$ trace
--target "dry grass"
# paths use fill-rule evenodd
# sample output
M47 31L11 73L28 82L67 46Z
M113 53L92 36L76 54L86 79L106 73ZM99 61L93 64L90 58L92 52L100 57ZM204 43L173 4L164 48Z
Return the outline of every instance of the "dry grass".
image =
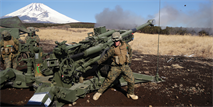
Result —
M175 35L170 35L168 36L164 35L160 35L159 38L159 54L162 55L184 55L188 56L192 55L194 57L198 57L213 58L213 37L204 37L185 35L187 36ZM150 34L134 33L135 37L133 41L130 42L131 47L132 45L133 50L137 50L144 54L157 54L158 40L158 34Z
M193 55L193 57L198 57L213 58L213 37L204 37L185 35L187 36L174 35L170 35L168 36L164 35L160 35L159 38L159 51L160 55L187 55L185 56ZM51 45L52 43L53 45L56 40L60 42L64 41L65 39L68 43L77 42L77 43L86 37L87 37L87 33L92 32L93 32L93 28L69 28L68 30L56 29L39 29L40 31L36 33L38 34L41 40L52 40ZM158 40L158 35L156 34L152 34L134 33L135 37L134 40L129 43L132 46L133 50L137 51L143 54L152 54L156 55L157 54ZM24 39L23 36L22 39Z
M82 40L83 39L88 36L87 33L92 32L93 32L93 29L91 28L80 28L82 29L76 28L69 28L69 30L55 29L39 29L39 32L36 32L37 36L38 34L41 40L52 40L51 44L55 44L55 41L61 42L63 41L67 41L68 45L69 44L73 42L78 42ZM21 37L21 39L23 39L26 37Z

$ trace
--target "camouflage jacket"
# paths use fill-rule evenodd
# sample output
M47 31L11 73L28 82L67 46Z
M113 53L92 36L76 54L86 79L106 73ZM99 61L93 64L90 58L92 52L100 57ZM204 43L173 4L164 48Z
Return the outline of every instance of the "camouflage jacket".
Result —
M19 41L19 40L12 37L11 40L13 40L16 46L13 47L18 51ZM4 47L4 41L3 38L0 42L0 48Z
M13 54L13 58L14 57L18 54L19 46L19 40L12 37L11 40L13 40L14 44L13 49L14 47L15 51ZM4 48L4 41L3 38L0 42L0 50L2 51L3 46ZM3 55L3 52L2 52L1 53L2 57L8 57L8 55Z
M40 39L38 35L35 35L31 37L29 36L28 35L25 39L25 43L28 43L29 41L29 39L34 39L38 44L40 41Z
M113 57L115 54L114 46L111 46L110 48L105 55L98 60L97 63L100 64L106 61L107 59L112 58L113 58ZM130 62L128 63L131 63L132 55L132 49L130 45L126 43L127 47L127 50L130 58ZM116 65L116 63L112 61L111 65ZM121 45L124 45L122 44L126 42L123 41L122 40Z

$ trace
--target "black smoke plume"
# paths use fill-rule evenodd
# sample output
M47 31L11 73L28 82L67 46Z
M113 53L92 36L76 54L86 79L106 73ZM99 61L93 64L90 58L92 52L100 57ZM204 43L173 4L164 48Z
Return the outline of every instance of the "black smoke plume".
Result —
M146 22L147 21L146 19L139 16L129 11L124 11L120 6L116 6L114 10L110 10L109 8L105 8L103 11L103 12L100 13L95 16L96 20L96 24L95 27L102 26L106 26L107 29L131 29Z
M155 18L156 22L157 26L159 23L159 13L160 15L160 26L164 26L161 28L165 28L165 26L176 27L182 27L182 26L189 31L194 31L197 33L203 30L207 32L208 34L212 35L213 33L213 13L213 3L210 7L210 5L203 4L200 4L198 10L192 10L186 13L182 12L182 10L179 10L171 6L166 6L159 11L161 12L156 14L154 20ZM188 7L186 6L185 8L183 5L183 9L186 8Z
M188 31L186 32L191 32L191 30L193 34L197 34L201 31L206 31L209 35L213 35L213 20L212 22L213 16L213 3L212 5L200 4L199 9L197 10L192 10L186 13L183 12L171 6L166 5L168 6L163 7L160 11L160 25L162 29L166 28L166 26L173 27L182 27ZM95 16L96 20L96 24L95 27L102 26L106 26L107 29L131 29L144 23L146 23L147 20L151 19L155 19L156 21L156 26L158 26L159 20L159 12L154 15L148 15L149 18L144 18L129 11L124 11L120 6L116 6L115 9L111 10L108 8L106 8L100 13ZM183 8L187 8L187 6L183 6Z

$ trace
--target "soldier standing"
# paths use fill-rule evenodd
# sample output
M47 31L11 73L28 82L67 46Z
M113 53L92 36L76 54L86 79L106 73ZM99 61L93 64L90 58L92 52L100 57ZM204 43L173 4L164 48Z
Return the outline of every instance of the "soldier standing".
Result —
M11 68L11 62L12 60L13 69L16 69L17 65L16 61L15 60L15 59L18 54L19 45L19 41L11 36L11 35L7 30L3 30L1 34L3 38L0 42L1 53L1 57L2 57L4 62L4 66L7 68L5 69L10 68Z
M134 95L134 77L131 69L128 64L131 63L132 54L132 50L130 46L131 45L129 45L123 41L122 40L121 36L119 32L116 32L112 34L112 40L114 43L105 55L101 58L100 59L97 63L100 64L105 61L109 58L113 59L112 60L111 67L111 69L108 74L107 77L104 81L104 82L98 91L93 97L94 100L98 100L99 98L102 94L111 84L121 73L123 77L128 84L127 96L128 98L132 98L133 100L137 100L138 98L138 96L136 95Z
M25 43L30 43L31 45L30 41L31 43L33 39L33 42L35 42L35 46L39 46L40 39L38 35L36 35L35 31L38 31L34 29L36 28L32 27L29 27L28 30L28 35L25 39Z

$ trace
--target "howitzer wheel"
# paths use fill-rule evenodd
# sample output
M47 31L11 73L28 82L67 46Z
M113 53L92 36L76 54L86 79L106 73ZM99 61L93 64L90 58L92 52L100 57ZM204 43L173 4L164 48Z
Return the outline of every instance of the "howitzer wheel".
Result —
M66 83L70 83L72 80L72 78L71 78L73 75L75 68L76 68L74 64L73 66L74 62L71 58L67 58L63 60L60 65L60 71L59 71L61 75L62 81L64 81Z
M29 54L25 52L20 52L17 56L15 60L17 64L17 66L22 67L26 66L27 62L26 64L26 60L29 56ZM22 66L21 63L24 63Z

